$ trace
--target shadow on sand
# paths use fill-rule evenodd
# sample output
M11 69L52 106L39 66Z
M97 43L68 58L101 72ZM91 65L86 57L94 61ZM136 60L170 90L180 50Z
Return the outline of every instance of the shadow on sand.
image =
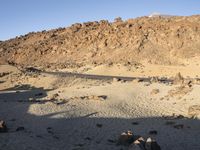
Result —
M40 105L44 106L41 111L47 111L51 108L45 106L46 102L33 104L27 101L31 98L35 98L38 93L40 98L47 96L47 89L32 87L29 85L11 88L0 92L0 119L5 120L9 129L9 133L0 133L0 150L74 150L118 150L127 149L127 147L121 146L116 144L116 140L121 132L129 130L133 131L136 134L147 137L150 130L155 130L159 133L156 135L151 135L161 146L162 150L200 150L200 121L198 120L185 118L177 119L157 117L142 118L101 118L95 117L96 114L101 112L92 112L89 114L82 114L78 117L74 114L69 117L72 112L67 111L57 112L52 114L40 115L32 114L29 110L32 105ZM15 131L19 127L24 127L24 130L20 131ZM23 100L23 102L19 102L19 98ZM183 126L183 128L179 128L177 125ZM16 92L17 90L21 90L21 92ZM62 106L54 106L56 107L63 107ZM177 126L177 128L173 127Z
M64 77L68 77L83 78L89 79L102 80L114 80L112 79L116 78L120 80L131 81L137 79L143 82L149 82L151 81L151 77L134 77L122 76L118 76L102 75L86 74L79 73L65 72L49 72L45 71L47 72L43 72L41 73L48 74L58 76ZM165 78L161 78L157 80L164 83L169 83L173 81L173 80Z

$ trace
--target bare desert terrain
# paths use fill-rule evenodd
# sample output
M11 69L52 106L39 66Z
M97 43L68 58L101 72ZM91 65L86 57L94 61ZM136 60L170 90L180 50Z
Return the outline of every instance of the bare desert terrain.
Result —
M105 21L75 24L70 27L29 34L5 41L0 42L0 121L0 150L112 150L200 150L200 144L200 77L200 16L191 16L189 17L158 17L154 18L144 17L123 21L118 18L112 23Z

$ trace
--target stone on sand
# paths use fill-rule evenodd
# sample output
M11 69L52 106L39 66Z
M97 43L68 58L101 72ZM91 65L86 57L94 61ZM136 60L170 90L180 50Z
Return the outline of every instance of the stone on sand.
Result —
M176 84L182 84L184 81L184 79L180 72L175 75L173 83Z
M145 144L145 141L143 137L140 137L132 143L129 147L129 150L145 150L145 146L144 148Z
M113 82L117 82L122 81L118 78L113 78Z
M141 82L141 80L137 78L135 79L131 82L136 83Z
M152 77L150 80L151 83L155 83L159 82L159 81L158 77Z
M128 146L128 150L161 150L161 149L157 142L150 137L145 140L143 137L135 135L130 131L126 131L128 132L123 132L120 136L118 140L118 144L119 144L123 145Z
M151 91L151 95L154 95L159 93L159 89L154 89Z
M150 138L147 138L145 145L145 149L148 150L161 150L161 149L157 142L149 137Z
M188 115L191 117L196 117L200 118L200 105L193 105L189 107L188 111Z
M128 132L124 132L119 136L118 143L122 145L127 145L133 142L134 140L134 136L132 132L130 131L126 131Z
M0 133L7 132L7 128L6 123L2 120L0 120Z
M143 146L139 140L134 141L129 147L128 150L145 150L144 146Z

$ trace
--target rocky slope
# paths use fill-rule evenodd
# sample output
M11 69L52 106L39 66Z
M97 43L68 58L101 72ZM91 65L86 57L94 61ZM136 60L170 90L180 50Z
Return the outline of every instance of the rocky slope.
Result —
M200 55L200 15L184 17L144 17L123 21L119 18L115 19L115 21L111 23L105 20L102 20L98 22L88 22L81 24L74 24L70 27L64 28L59 28L54 30L31 33L5 41L0 42L0 63L11 62L23 65L33 65L51 67L49 66L59 65L64 67L76 65L81 66L85 64L97 64L114 63L133 64L144 61L155 64L181 64L185 58L186 59Z

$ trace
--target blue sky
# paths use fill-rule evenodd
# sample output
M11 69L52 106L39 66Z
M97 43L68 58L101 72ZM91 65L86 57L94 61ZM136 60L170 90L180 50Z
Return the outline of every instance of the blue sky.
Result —
M32 31L38 31L51 29L59 27L65 27L77 22L95 21L97 20L106 19L112 22L114 18L119 16L125 19L148 15L154 12L159 12L163 14L180 15L187 15L200 14L200 0L0 0L0 40L5 40L17 36L25 34Z

